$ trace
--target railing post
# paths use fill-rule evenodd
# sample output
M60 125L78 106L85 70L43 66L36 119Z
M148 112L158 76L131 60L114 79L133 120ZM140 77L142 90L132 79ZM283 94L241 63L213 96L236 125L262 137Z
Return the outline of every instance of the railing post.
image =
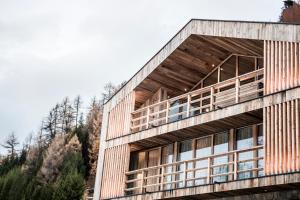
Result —
M192 95L188 94L187 99L187 112L186 116L189 117L190 115L190 108L191 96Z
M211 91L210 104L210 110L213 110L214 106L213 107L214 101L214 87L211 87Z
M140 193L143 193L144 183L145 179L144 181L144 177L145 173L143 169L142 172L142 178L141 176L142 181L141 182Z
M234 154L234 180L237 180L237 174L238 162L237 164L238 158L238 154L236 151Z
M166 103L167 103L166 108L166 123L168 123L168 119L169 111L170 104L168 100Z
M235 101L237 104L239 101L239 92L240 82L238 77L236 80L235 89L236 87Z
M161 170L161 179L160 186L160 190L163 190L164 188L164 165Z
M187 166L187 162L184 162L183 168L184 166L183 173L183 187L186 187L186 179L187 173L186 175Z
M211 159L209 156L208 161L207 175L207 184L210 184L211 180L210 176L211 174Z
M150 111L150 107L147 108L147 113L146 124L146 128L149 128L149 123Z

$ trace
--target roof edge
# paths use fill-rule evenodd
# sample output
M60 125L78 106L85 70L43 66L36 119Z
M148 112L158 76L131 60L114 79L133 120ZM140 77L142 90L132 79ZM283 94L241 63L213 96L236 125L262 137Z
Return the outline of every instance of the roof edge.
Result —
M224 22L235 23L233 22L242 23L248 23L265 24L269 24L288 25L294 25L299 26L300 24L300 23L295 23L277 22L258 21L252 21L234 20L229 20L211 19L207 19L191 18L183 27L178 30L174 36L170 39L150 58L132 77L127 80L125 84L110 97L103 105L105 105L115 96L128 84L128 82L132 80L148 63L164 49L176 36L192 22L195 21L199 21L218 22Z

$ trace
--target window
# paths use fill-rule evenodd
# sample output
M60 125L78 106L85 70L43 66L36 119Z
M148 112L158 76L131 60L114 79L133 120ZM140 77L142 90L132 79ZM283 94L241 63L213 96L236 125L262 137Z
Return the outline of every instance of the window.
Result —
M193 140L189 140L181 142L180 142L178 146L178 156L177 161L180 161L189 160L193 158L192 141ZM192 162L189 162L185 167L185 163L180 164L177 169L177 171L182 171L186 166L186 169L192 169L193 167L193 166ZM177 176L176 180L183 180L184 176L184 173L179 173ZM189 178L192 178L192 172L188 172L186 176L187 180ZM177 187L184 187L185 183L183 182L179 182L177 185ZM186 186L191 186L191 182L188 181Z
M214 146L213 148L214 154L219 154L228 152L228 132L224 132L222 133L221 133L214 135ZM219 165L228 163L228 156L226 155L224 156L220 156L213 159L213 165ZM213 171L213 175L223 174L228 172L228 167L227 165L223 165L225 166L214 167L212 171ZM228 180L228 175L223 175L221 176L216 176L213 178L213 182L224 182Z
M211 155L212 153L212 136L210 136L206 137L200 138L196 140L196 158L203 158ZM203 160L196 161L195 168L202 168L204 169L196 170L195 173L195 178L197 178L195 181L195 185L198 185L207 184L207 171L208 161L207 159L203 159Z
M148 158L147 161L147 167L151 167L156 166L160 164L159 161L160 158L159 149L154 149L147 151L147 154L146 154ZM159 182L159 178L157 177L152 177L160 173L159 169L149 169L145 175L147 176L145 177L151 177L146 180L146 184L149 185L154 184ZM150 192L158 190L158 187L160 186L151 186L144 189L148 192Z
M258 124L244 127L229 131L219 133L171 144L161 147L138 152L131 153L129 170L134 170L144 168L144 187L143 192L152 192L162 190L169 190L177 188L187 187L213 183L224 182L234 180L234 178L243 179L260 176L264 175L264 159L256 159L264 156L264 149L251 149L252 147L263 145L263 124ZM133 175L128 175L128 180L138 179L142 177L142 173L138 172ZM137 181L128 183L128 188L138 188L142 182ZM237 154L237 174L235 174L234 164L235 158ZM133 194L140 191L140 188L131 192L126 193ZM163 165L158 168L153 169L152 166ZM165 164L171 164L175 162L180 162L172 165L165 166ZM210 179L208 179L208 172L210 168ZM229 154L225 153L236 150L236 151ZM163 179L161 175L162 170L164 173ZM183 170L187 170L185 175ZM154 183L158 185L153 186ZM175 183L171 182L178 181Z
M132 152L130 156L130 160L129 169L131 171L139 169L146 167L145 162L145 152ZM139 174L135 174L128 176L128 180L130 180L137 179L142 177L142 173L137 173ZM140 182L132 182L127 185L128 188L132 188L140 186ZM135 191L129 191L131 192L127 192L127 194L135 194Z
M162 164L168 164L173 162L174 152L173 144L171 144L162 148ZM173 180L172 175L166 175L168 176L164 176L164 178L163 182L168 184L164 184L163 188L166 189L172 189L172 185L174 185L167 182L171 182ZM164 174L173 172L173 166L167 166L165 167L164 168Z
M263 125L261 124L259 125L258 126L258 130L257 145L262 145L264 144L263 131ZM258 161L257 166L259 168L264 168L264 161L263 159ZM260 157L264 157L264 149L259 149L258 151L258 155L256 156ZM259 170L258 172L258 176L263 176L264 174L264 170Z
M249 127L244 127L236 130L236 149L239 150L253 147L253 127L251 126L247 126ZM238 154L238 160L241 161L252 159L253 159L253 151L246 151L248 152L243 152ZM238 170L245 170L252 169L254 165L253 166L253 161L249 161L247 162L242 162L238 164ZM248 178L252 177L252 172L240 172L242 173L238 173L238 179L241 179Z

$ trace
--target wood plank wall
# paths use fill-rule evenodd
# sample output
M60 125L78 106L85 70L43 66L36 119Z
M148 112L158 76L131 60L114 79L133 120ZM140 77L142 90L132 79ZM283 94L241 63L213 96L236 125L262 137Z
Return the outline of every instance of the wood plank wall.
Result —
M299 54L300 50L300 46L298 42L290 42L276 41L264 40L264 66L265 72L264 70L265 78L265 94L268 94L287 89L295 87L300 85L300 58Z
M265 132L264 136L265 146L265 175L291 172L300 170L300 125L299 127L300 119L300 99L294 99L296 100L289 101L282 103L270 106L264 108L264 124Z
M134 92L131 92L131 93L124 97L115 107L110 110L109 115L108 130L106 140L112 139L127 134L130 132L130 127L131 121L130 123L131 118L131 114L134 110Z
M102 180L101 193L101 199L109 198L113 198L118 196L122 196L124 195L125 177L125 172L128 171L129 163L130 148L128 144L123 144L125 145L122 145L106 149L105 152L104 165L103 172L102 176L103 176Z

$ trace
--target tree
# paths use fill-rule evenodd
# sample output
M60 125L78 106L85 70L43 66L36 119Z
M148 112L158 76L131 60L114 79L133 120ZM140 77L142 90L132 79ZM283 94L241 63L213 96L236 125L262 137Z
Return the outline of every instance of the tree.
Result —
M60 106L60 113L61 129L62 133L67 134L72 128L72 124L74 120L74 115L73 108L70 103L70 101L68 97L66 97L63 101L61 105Z
M58 126L59 120L59 104L56 104L56 106L50 110L49 114L46 119L46 120L43 124L43 129L48 133L47 135L47 139L49 140L49 144L51 142L57 133Z
M82 103L80 95L79 95L75 98L74 102L75 116L75 127L77 130L78 126L78 123L80 111L80 108Z
M1 144L1 146L7 149L9 154L11 155L9 156L13 159L16 154L16 148L19 143L13 131L8 137L4 144Z
M84 192L84 181L83 176L75 170L70 171L67 175L60 178L56 187L55 190L53 197L53 200L71 200L69 199L76 200L81 200Z

